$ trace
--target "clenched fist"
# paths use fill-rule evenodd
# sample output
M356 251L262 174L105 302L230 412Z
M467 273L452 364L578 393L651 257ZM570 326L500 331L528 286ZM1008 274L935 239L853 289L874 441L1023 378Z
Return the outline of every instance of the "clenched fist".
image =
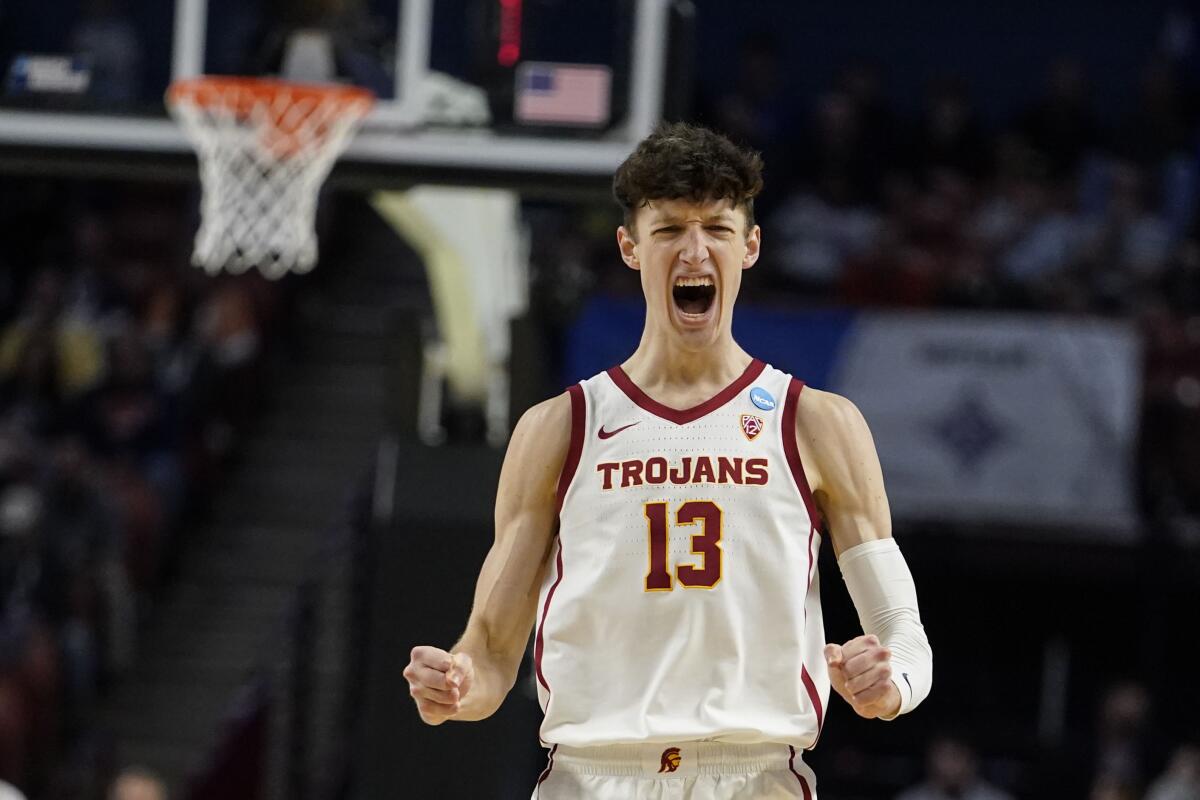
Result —
M454 654L429 646L418 646L412 650L410 662L402 673L406 679L422 720L429 725L438 725L458 714L474 680L474 669L470 657L463 653Z
M824 654L828 665L831 684L835 691L852 706L856 713L865 718L891 718L899 712L901 704L900 692L892 682L891 653L889 649L881 645L876 635L864 635L851 640L842 645L826 644Z

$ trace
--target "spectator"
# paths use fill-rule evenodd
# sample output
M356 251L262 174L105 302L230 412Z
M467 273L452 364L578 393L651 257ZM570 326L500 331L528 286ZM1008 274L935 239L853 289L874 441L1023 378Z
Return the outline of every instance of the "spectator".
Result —
M883 82L878 65L865 59L858 59L842 70L836 82L837 88L852 100L863 130L864 144L868 151L875 154L885 170L890 170L902 162L905 149L908 145L904 122L897 115L883 93Z
M43 585L40 601L50 621L62 632L67 687L75 703L84 703L89 700L107 663L101 646L111 628L105 618L106 609L123 606L107 594L104 576L121 569L118 563L121 546L121 535L114 509L98 483L96 466L80 439L66 438L55 445L53 464L43 490L46 511L43 519L44 539L42 561Z
M1139 794L1136 788L1120 778L1111 776L1102 776L1097 779L1088 796L1088 800L1138 800Z
M0 776L37 796L56 796L72 750L87 738L87 710L106 684L133 663L139 616L154 599L182 512L200 503L259 401L260 365L273 321L283 311L280 285L243 276L214 282L176 260L179 209L161 193L117 192L117 204L96 211L33 182L0 190L0 213L19 202L36 205L61 221L47 230L28 226L28 240L15 243L10 252L45 252L72 268L9 269L5 286L23 297L0 324ZM210 451L207 432L225 431L218 453Z
M53 434L61 431L70 405L97 383L104 371L103 350L98 335L85 323L63 315L63 276L56 269L44 269L38 273L29 289L23 315L0 334L0 406L7 414L16 416L27 429L38 434Z
M106 332L125 311L122 296L108 273L111 267L113 244L111 221L105 216L92 212L84 212L71 223L70 252L63 256L73 266L64 291L64 313L68 318L84 323Z
M1115 163L1111 169L1111 187L1108 205L1103 217L1086 224L1080 249L1075 253L1081 261L1081 266L1088 274L1082 276L1094 297L1093 307L1110 307L1134 297L1135 293L1160 279L1171 251L1170 226L1147 204L1145 175L1137 166L1131 163Z
M1123 118L1117 141L1118 154L1146 168L1155 167L1171 155L1194 150L1196 143L1196 110L1191 104L1170 60L1163 56L1155 56L1142 69L1137 107Z
M1185 517L1200 518L1200 322L1200 215L1196 216L1192 235L1178 247L1157 290L1160 301L1141 311L1139 321L1146 341L1145 386L1143 404L1140 478L1144 506L1151 519L1167 521Z
M110 458L127 458L140 465L153 457L162 455L172 447L171 427L163 401L156 391L152 357L135 328L128 327L111 342L108 374L104 382L89 399L88 440L92 451Z
M880 220L876 212L865 206L838 207L813 193L802 193L790 197L768 222L779 238L771 263L792 285L814 294L825 295L842 280L844 266L847 259L865 252L872 246L879 232Z
M1062 290L1063 275L1078 262L1089 231L1086 221L1077 211L1070 189L1034 174L1030 174L1016 186L1013 194L999 203L1013 203L1009 209L1011 226L1000 235L1007 241L996 255L998 276L1009 288L1017 304L1044 307L1071 300ZM994 209L985 210L994 220L1003 216ZM1083 303L1076 300L1073 304L1077 311ZM979 230L987 228L984 222Z
M770 32L760 32L746 36L739 45L738 74L735 86L716 100L714 112L716 126L729 136L749 147L770 154L787 136L787 102L781 95L782 79L778 40Z
M108 792L107 800L168 800L168 793L164 781L153 772L143 767L127 767L114 780Z
M1052 64L1047 74L1045 95L1022 114L1020 130L1027 140L1047 161L1050 177L1057 180L1067 177L1075 172L1087 152L1098 145L1100 138L1099 127L1090 106L1088 87L1084 66L1077 58L1063 56Z
M887 184L885 190L887 213L879 234L868 248L849 254L840 296L849 303L883 306L924 307L949 302L973 304L983 301L987 270L975 244L964 232L974 197L969 183L953 170L940 169L930 174L928 188L923 190L914 182L898 173Z
M39 572L37 527L40 514L40 498L36 491L25 485L9 485L0 498L0 780L20 781L25 777L31 737L30 706L24 678L24 659L36 621L33 614L34 598Z
M1114 685L1105 694L1101 704L1092 762L1093 791L1120 792L1141 790L1161 763L1162 747L1150 723L1150 695L1142 684L1130 681ZM1104 796L1123 796L1108 794Z
M776 179L766 183L763 192L755 201L758 214L768 215L784 197L782 193L795 168L796 158L791 132L795 125L793 104L783 93L785 73L780 56L780 44L775 35L768 31L750 33L740 41L735 83L710 100L711 107L701 112L706 122L738 142L761 153Z
M850 207L876 202L884 167L879 153L871 151L871 140L864 128L858 105L850 94L843 90L831 89L818 98L805 140L798 149L801 155L797 168L800 179L828 204L840 207Z
M988 150L978 116L972 104L966 83L953 78L944 78L933 83L927 93L924 112L917 135L914 157L917 172L922 178L931 171L948 169L972 180L980 180L988 169Z
M205 440L215 453L224 455L251 421L260 388L256 381L258 359L263 348L263 337L253 296L244 281L228 279L218 282L199 307L195 316L193 336L203 346L203 359L197 374L198 390L203 396L204 414L210 421L205 432Z
M1193 800L1200 797L1200 746L1189 744L1178 747L1172 756L1166 771L1151 785L1145 796L1145 800Z
M896 800L1012 800L1012 796L985 781L978 774L978 764L975 752L965 741L951 736L942 736L932 742L927 752L927 777L924 782L901 793Z

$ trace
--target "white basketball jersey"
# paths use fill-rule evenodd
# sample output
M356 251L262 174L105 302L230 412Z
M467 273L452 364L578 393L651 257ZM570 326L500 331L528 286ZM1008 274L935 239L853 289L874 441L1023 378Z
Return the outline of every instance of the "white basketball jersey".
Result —
M711 740L739 743L777 742L810 749L818 737L829 690L816 564L820 540L816 513L795 442L795 414L802 383L755 359L740 378L709 401L688 410L669 409L646 396L618 366L570 388L573 435L559 485L560 529L540 595L535 657L544 743L580 747L630 743Z

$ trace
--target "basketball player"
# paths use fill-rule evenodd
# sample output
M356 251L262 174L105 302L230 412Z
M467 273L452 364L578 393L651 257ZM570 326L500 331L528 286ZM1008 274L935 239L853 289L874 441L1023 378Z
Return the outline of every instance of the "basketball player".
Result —
M623 261L639 273L647 306L640 346L626 361L527 411L515 429L499 480L495 540L482 568L466 633L451 650L417 646L404 673L424 722L484 719L495 711L513 685L536 616L535 671L544 718L540 735L551 754L533 795L546 800L665 798L815 798L815 779L800 754L818 741L830 685L863 717L890 720L915 708L931 689L932 654L920 621L913 579L891 534L889 511L874 443L862 416L848 400L812 388L742 351L730 333L742 271L755 265L762 235L753 218L753 199L762 187L760 159L705 128L667 125L643 141L616 173L614 191L626 214L616 236ZM843 644L825 644L815 564L823 530L827 531L865 633Z

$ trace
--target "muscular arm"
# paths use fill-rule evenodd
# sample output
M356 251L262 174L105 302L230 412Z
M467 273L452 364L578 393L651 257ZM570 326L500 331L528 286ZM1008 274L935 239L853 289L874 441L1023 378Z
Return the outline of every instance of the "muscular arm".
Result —
M829 393L805 389L797 412L797 435L802 454L814 466L813 496L826 520L838 562L865 634L842 645L827 645L826 652L832 686L861 716L891 719L915 707L930 690L933 657L921 622L911 573L891 535L890 511L883 485L882 471L871 434L860 412L849 400Z
M570 441L571 411L569 395L563 394L527 410L515 428L501 471L495 509L495 540L481 568L466 630L449 655L434 648L416 648L413 653L413 662L405 672L424 720L436 724L447 719L467 721L482 720L495 712L514 684L535 618L538 592L557 527L557 483Z
M857 544L887 538L892 536L890 510L884 488L882 471L870 431L860 411L847 398L806 387L801 394L797 414L797 434L802 456L809 471L816 474L809 475L815 501L826 521L836 557Z

